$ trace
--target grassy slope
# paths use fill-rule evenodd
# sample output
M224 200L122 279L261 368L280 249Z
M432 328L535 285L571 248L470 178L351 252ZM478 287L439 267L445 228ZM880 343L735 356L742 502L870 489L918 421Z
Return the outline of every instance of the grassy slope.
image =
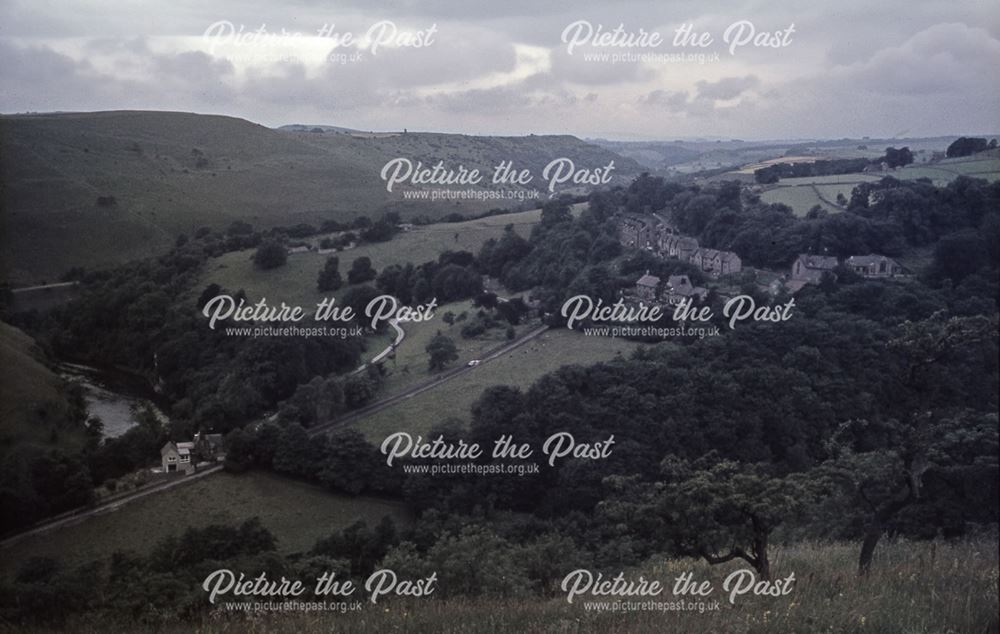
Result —
M182 532L188 527L200 527L212 524L235 524L255 516L278 538L278 548L284 552L298 552L310 549L317 540L362 518L372 525L389 515L399 522L409 521L409 513L401 503L370 498L354 498L330 493L318 487L267 473L251 472L240 476L217 474L149 496L78 524L26 539L4 551L0 571L7 576L31 556L52 556L75 564L106 557L118 550L131 550L141 553L146 552L160 540Z
M666 589L652 600L672 602L673 579L682 572L693 572L696 580L711 580L714 590L705 604L717 600L721 603L719 611L676 610L602 611L585 609L584 600L612 603L613 597L579 597L570 605L558 590L551 597L446 599L438 594L407 600L382 597L376 607L367 602L359 612L290 612L227 616L214 612L195 623L157 624L154 631L168 633L197 631L206 634L265 632L279 634L412 632L418 634L471 634L537 632L551 633L656 634L663 632L746 634L814 634L818 632L937 634L944 632L996 632L998 628L997 605L998 552L995 538L963 542L898 542L879 545L875 567L867 579L859 581L855 575L858 544L801 544L774 550L774 577L783 578L794 571L796 579L791 594L781 597L743 595L731 606L721 584L727 574L746 565L734 562L712 568L699 561L654 559L641 569L625 575L634 580L640 575L661 581ZM71 623L74 632L104 633L111 627L107 621ZM126 620L114 623L113 630L147 631L149 627ZM350 599L368 599L361 591Z
M467 322L462 321L449 325L440 318L447 312L451 312L457 316L466 311L470 319L477 311L470 301L461 301L439 307L435 312L437 318L429 322L402 324L407 336L397 349L394 361L390 360L384 365L388 372L385 383L379 393L380 398L390 397L436 376L428 368L428 358L425 348L430 341L439 331L453 340L458 350L459 358L450 367L466 364L470 360L480 358L488 351L506 342L506 326L489 330L479 337L468 339L461 336L461 327ZM515 326L515 334L519 336L539 325L536 321Z
M532 225L538 222L540 215L539 209L524 212L494 216L472 221L419 226L408 232L399 234L387 242L367 244L335 254L339 258L341 275L345 277L353 260L363 256L371 258L374 268L379 271L390 265L412 263L416 265L437 259L440 253L447 250L467 250L476 253L487 238L500 238L506 225L511 224L526 238ZM210 261L197 289L214 282L231 291L243 288L252 297L261 297L305 306L314 304L322 299L325 294L318 292L315 287L318 274L323 267L328 255L311 252L291 254L286 265L269 271L255 269L251 260L253 250L229 253Z
M788 187L779 187L765 191L761 195L761 200L766 203L775 204L780 203L788 206L800 217L804 217L813 206L818 205L832 213L837 213L841 210L823 201L812 186L790 186Z
M165 250L179 233L191 233L200 226L223 227L238 218L263 227L334 219L349 220L359 215L377 216L386 209L438 217L454 212L482 211L499 205L494 201L467 201L456 203L402 202L399 190L389 195L378 175L384 163L400 155L429 164L442 160L451 168L459 164L486 169L504 159L535 171L540 184L540 168L554 157L569 156L582 166L598 167L615 158L619 177L638 173L638 164L570 136L482 137L436 134L412 134L363 139L345 134L320 134L275 130L231 117L162 112L108 112L0 117L0 181L4 182L3 268L17 285L55 279L74 264L96 269ZM108 207L96 206L97 196L115 196L118 204Z
M69 405L61 391L61 379L45 365L33 339L18 329L0 322L0 435L0 456L5 455L11 446L29 443L67 448L77 448L83 441L82 430L58 428L54 444L51 436L58 423L68 415Z
M414 227L411 231L398 234L390 241L364 245L334 254L308 252L291 254L285 266L267 271L256 269L252 262L253 250L231 252L209 261L201 278L195 286L196 294L213 281L233 293L242 287L251 299L264 297L273 302L295 304L305 307L314 305L327 295L316 290L316 280L328 256L333 255L339 258L341 275L344 279L354 259L364 256L370 257L374 268L379 271L390 265L411 263L417 265L436 260L442 252L464 250L477 253L485 240L501 237L507 225L512 225L519 234L527 238L533 225L540 221L540 209L499 215L458 223L445 223ZM574 213L581 211L584 204L574 205Z
M422 393L364 419L356 424L372 442L380 443L386 435L403 430L416 434L425 432L434 425L449 418L457 418L468 422L470 407L486 387L497 385L511 385L526 389L538 378L565 365L576 364L586 365L613 359L618 353L627 356L638 345L624 339L608 337L586 337L580 333L558 330L548 332L510 353L480 366L432 390Z

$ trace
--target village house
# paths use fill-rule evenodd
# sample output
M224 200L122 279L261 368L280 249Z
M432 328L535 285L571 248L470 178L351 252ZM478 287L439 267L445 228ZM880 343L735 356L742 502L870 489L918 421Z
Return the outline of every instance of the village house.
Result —
M893 260L885 256L876 254L870 254L861 256L852 256L847 259L845 263L852 271L867 278L884 278L893 277L904 274L904 268Z
M648 270L636 283L636 294L639 299L650 302L655 302L657 298L657 289L661 281L659 277L650 274Z
M222 434L204 434L197 432L192 442L176 442L168 441L161 449L161 465L164 473L172 473L181 472L185 474L195 473L198 464L205 462L216 462L224 456L223 438Z
M694 286L687 275L671 275L668 279L664 292L664 298L667 304L672 305L676 305L689 298L696 298L703 301L708 294L707 288Z
M716 278L733 273L739 273L742 269L741 259L735 253L727 251L723 251L707 248L698 248L690 257L688 261L697 266L714 278Z
M645 248L651 245L653 237L651 224L643 219L632 215L624 215L620 217L619 226L621 243L625 246L640 248Z
M839 265L836 257L807 254L800 254L792 265L790 279L786 282L786 286L792 293L796 292L808 284L818 284L825 273L833 274L834 269Z
M193 459L194 442L176 442L168 441L161 449L161 458L163 473L169 473L182 472L186 474L194 473L195 469Z
M673 258L689 262L693 254L699 249L697 239L673 234L666 237L663 241L659 252L661 256Z

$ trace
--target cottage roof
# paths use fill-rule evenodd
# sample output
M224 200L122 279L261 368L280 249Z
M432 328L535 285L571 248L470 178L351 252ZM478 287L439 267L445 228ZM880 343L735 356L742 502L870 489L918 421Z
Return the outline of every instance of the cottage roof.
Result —
M838 265L838 261L836 257L832 256L825 256L806 254L801 254L798 258L806 268L824 270L832 270Z
M655 288L660 282L660 278L656 276L652 275L651 276L648 271L641 277L640 277L636 284L640 286Z
M850 256L847 261L849 265L856 266L869 266L883 260L897 264L894 260L885 256L877 254L868 254L870 255L857 256L859 255Z
M687 275L671 275L668 279L668 286L672 289L678 289L682 287L690 288L692 286L690 280Z

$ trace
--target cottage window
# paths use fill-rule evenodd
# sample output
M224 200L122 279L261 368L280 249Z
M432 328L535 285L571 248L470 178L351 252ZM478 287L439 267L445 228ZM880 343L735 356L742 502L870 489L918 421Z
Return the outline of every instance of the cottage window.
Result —
M170 462L175 462L177 459L177 457L173 455L171 455L167 457L167 461Z
M180 462L189 462L190 460L190 456L188 455L185 455L180 457Z

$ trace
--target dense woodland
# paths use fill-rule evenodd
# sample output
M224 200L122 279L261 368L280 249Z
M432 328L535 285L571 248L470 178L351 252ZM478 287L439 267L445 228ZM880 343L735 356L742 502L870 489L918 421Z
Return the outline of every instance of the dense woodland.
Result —
M445 421L429 436L491 445L503 433L538 447L550 434L570 431L581 443L615 438L614 452L606 460L569 459L525 477L406 476L357 431L310 438L308 428L377 396L379 370L345 378L361 353L358 343L312 339L235 340L210 332L191 308L219 289L192 289L195 274L207 256L203 239L193 239L166 256L114 272L91 275L83 298L45 319L23 321L61 357L133 366L160 380L177 424L150 443L208 426L228 433L228 470L268 469L345 493L401 497L418 515L413 528L356 526L321 541L311 552L281 557L266 530L255 524L190 531L142 557L124 554L76 571L46 560L31 561L1 594L6 618L59 619L76 612L128 609L138 618L154 620L204 609L204 599L193 590L205 571L227 566L279 573L323 566L359 576L385 565L404 575L439 571L441 587L471 595L551 594L566 571L581 566L609 570L640 564L653 554L696 556L712 563L741 559L767 577L773 544L807 538L852 540L858 547L858 573L865 574L884 535L952 538L995 527L998 517L998 382L997 300L1000 295L1000 184L960 177L945 187L888 178L856 188L845 213L797 218L783 205L765 205L738 184L684 185L644 175L627 187L594 193L578 219L562 199L549 202L528 239L510 230L475 253L448 253L435 262L387 269L352 288L357 302L377 291L397 294L403 302L437 296L440 302L480 295L482 273L498 278L512 293L530 292L551 315L568 296L584 293L612 300L645 269L700 275L685 266L622 250L612 217L618 210L659 212L703 245L733 250L753 266L782 270L800 253L909 255L919 250L932 254L926 270L905 281L871 281L846 272L797 293L795 318L782 324L749 324L716 337L641 348L634 356L588 367L565 366L524 390L499 385L486 389L463 421ZM127 466L131 434L155 433L144 427L87 452L83 468L96 479ZM281 402L280 415L274 423L245 427L252 418ZM152 575L162 583L154 598L143 596L153 586L128 580ZM54 612L46 598L53 587L67 597ZM481 301L483 316L499 317L496 302Z

